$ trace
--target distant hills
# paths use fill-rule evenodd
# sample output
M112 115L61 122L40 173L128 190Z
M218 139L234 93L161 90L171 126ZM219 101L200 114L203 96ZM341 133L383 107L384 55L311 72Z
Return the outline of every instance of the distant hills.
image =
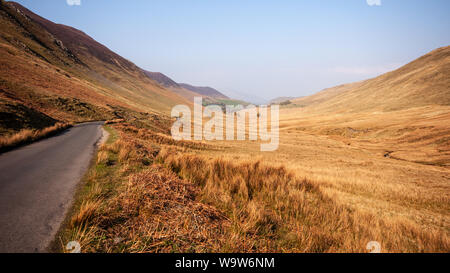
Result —
M229 100L230 98L213 88L209 87L199 87L184 83L178 83L173 80L167 76L159 72L155 72L145 71L145 73L148 77L152 79L164 87L169 88L173 91L189 99L190 99L194 96L201 96L208 97L212 99L225 100Z
M273 99L269 101L269 104L276 104L285 103L291 100L296 99L296 97L279 97L274 99Z
M217 99L225 99L223 100L231 99L215 89L210 87L199 87L190 85L185 83L181 83L180 86L186 89L199 94Z

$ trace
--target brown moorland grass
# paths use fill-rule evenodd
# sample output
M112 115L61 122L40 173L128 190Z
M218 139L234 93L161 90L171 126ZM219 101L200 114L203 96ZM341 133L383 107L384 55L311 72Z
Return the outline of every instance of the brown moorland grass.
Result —
M276 164L260 155L257 160L250 152L246 158L230 147L225 150L195 149L180 142L180 146L156 143L147 137L148 129L136 128L128 124L117 124L113 127L120 132L117 138L100 149L107 153L108 160L99 160L87 182L83 201L73 215L71 227L67 229L62 239L63 244L73 240L82 242L83 252L366 252L366 244L371 241L381 241L383 252L448 252L450 248L449 236L445 229L429 224L425 226L407 217L400 217L394 214L388 217L378 214L377 210L362 209L351 204L342 190L333 192L341 184L330 177L309 175L296 169L290 164L285 166ZM381 184L377 186L381 195L386 193L398 194L397 190L390 192L388 185ZM355 196L366 198L366 193L347 188ZM386 213L395 212L395 207L385 206ZM126 160L119 160L120 152L128 155ZM339 180L345 182L346 176Z
M298 252L364 252L369 241L383 242L383 252L448 252L450 248L449 236L439 229L425 230L415 223L402 219L381 219L370 213L364 213L339 204L324 194L317 183L304 178L297 177L294 172L289 171L284 167L275 167L256 162L233 163L227 160L219 159L208 160L202 157L162 149L159 156L161 161L183 177L197 184L201 189L200 200L217 207L226 212L231 220L233 228L231 238L239 238L239 241L253 242L255 251ZM253 251L250 249L233 249L233 251Z
M45 128L41 130L32 130L28 129L22 130L15 134L8 136L4 136L0 137L0 153L6 152L18 147L49 137L53 136L63 131L72 126L71 124L63 123L58 123L53 126Z
M261 153L259 142L215 142L207 144L217 148L197 151L203 156L210 158L225 158L236 162L257 159L268 165L278 162L298 175L319 184L322 191L336 201L357 210L374 214L381 218L405 219L413 222L425 230L437 228L449 235L450 219L450 173L448 167L450 163L449 127L450 109L446 106L429 106L389 112L354 113L326 115L317 113L312 114L300 108L282 109L280 119L280 145L278 151L271 153Z
M97 164L91 169L75 210L72 214L68 225L62 234L61 241L63 248L68 241L76 240L81 244L83 252L203 252L218 251L218 247L227 241L223 229L229 225L225 216L215 208L196 201L198 190L196 186L190 182L181 179L171 171L158 165L148 165L154 159L153 152L148 152L155 148L151 145L145 147L122 132L119 140L116 131L109 129L111 136L107 143L100 148L102 160L97 159ZM127 160L119 160L121 153L128 154ZM132 147L136 153L128 153Z

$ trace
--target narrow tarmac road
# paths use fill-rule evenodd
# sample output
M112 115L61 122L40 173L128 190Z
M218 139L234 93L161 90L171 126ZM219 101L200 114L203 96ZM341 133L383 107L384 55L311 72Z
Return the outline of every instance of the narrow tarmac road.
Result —
M54 238L62 222L67 211L71 205L77 185L87 170L91 159L94 154L96 144L102 137L102 122L92 122L78 125L54 137L46 139L11 152L0 155L0 253L25 253L46 252L49 245Z

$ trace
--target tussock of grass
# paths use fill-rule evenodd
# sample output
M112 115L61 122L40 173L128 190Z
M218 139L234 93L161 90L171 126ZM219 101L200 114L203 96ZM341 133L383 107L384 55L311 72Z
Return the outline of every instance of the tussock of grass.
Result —
M120 150L118 156L118 158L119 162L124 163L129 161L130 159L135 157L135 153L133 149L130 145L123 145Z
M99 208L101 204L99 200L88 200L84 202L83 202L77 214L72 217L71 221L71 225L72 227L79 226L86 224L86 222L90 220L94 217L96 212Z
M108 152L104 150L105 149L101 147L99 150L97 157L97 164L107 164L108 160Z
M48 137L52 136L72 126L72 125L64 123L58 123L53 126L40 130L31 130L27 129L23 130L18 133L8 136L0 137L0 153L8 151L17 147L25 145L42 139Z

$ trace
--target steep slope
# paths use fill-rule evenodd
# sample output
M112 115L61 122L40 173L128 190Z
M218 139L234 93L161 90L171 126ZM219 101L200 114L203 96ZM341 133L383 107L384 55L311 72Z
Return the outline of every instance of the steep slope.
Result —
M35 14L15 2L1 2L0 12L0 115L9 117L12 122L23 114L30 114L38 112L55 120L64 121L80 121L121 117L126 112L131 113L148 112L158 114L168 113L173 105L190 103L182 97L158 84L146 76L142 69L103 46L82 32L70 27L53 23ZM29 109L20 114L13 109ZM23 123L25 128L37 126L32 124ZM31 121L36 119L30 117L26 118Z
M293 100L293 103L302 106L306 106L313 111L338 112L388 111L399 110L429 105L450 105L450 47L444 47L435 50L404 66L394 71L387 73L376 78L356 83L343 85L327 89L312 96Z

